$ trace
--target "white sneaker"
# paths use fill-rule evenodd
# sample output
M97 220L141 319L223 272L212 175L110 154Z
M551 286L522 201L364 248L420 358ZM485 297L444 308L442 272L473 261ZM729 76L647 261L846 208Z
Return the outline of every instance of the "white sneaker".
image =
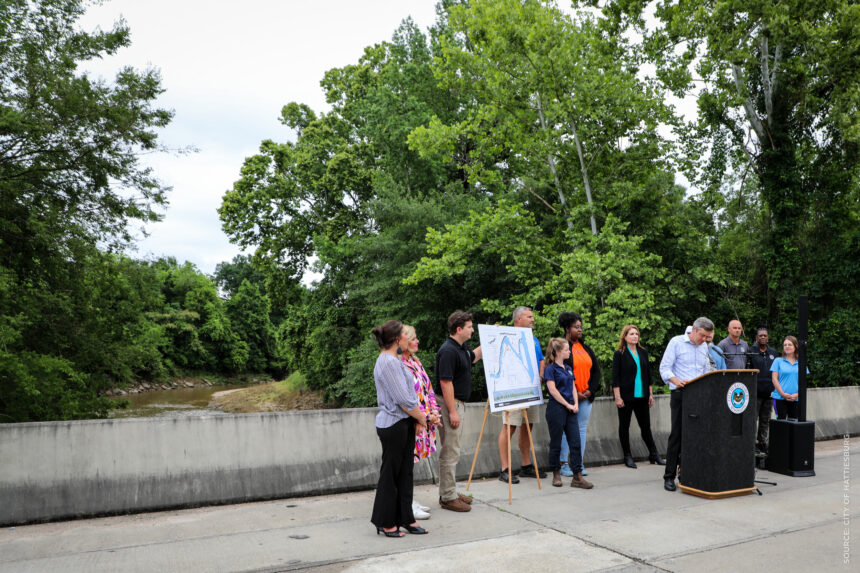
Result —
M415 506L419 509L424 512L429 513L431 512L431 508L423 505L418 502L413 502Z
M425 520L430 518L430 514L420 508L422 507L417 502L413 501L412 505L413 515L416 520Z

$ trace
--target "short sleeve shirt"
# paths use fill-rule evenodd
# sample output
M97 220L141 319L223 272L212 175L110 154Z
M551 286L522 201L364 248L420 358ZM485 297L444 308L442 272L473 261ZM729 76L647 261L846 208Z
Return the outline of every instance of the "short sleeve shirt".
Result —
M553 381L560 394L571 404L574 402L573 396L574 376L572 369L566 365L563 367L553 363L545 367L544 375L545 381Z
M543 355L540 343L537 337L533 337L534 340L536 359L539 367L540 362L544 360L544 355Z
M796 360L793 364L788 360L782 357L779 357L774 360L769 371L778 373L778 379L784 393L789 394L797 393L799 389L799 361ZM771 396L775 399L782 400L782 396L774 389ZM807 374L809 372L807 367Z
M441 380L451 380L454 388L454 396L456 400L465 401L470 397L471 391L472 367L475 356L465 342L461 345L449 336L437 352L435 374L436 383L434 389L437 393L441 393Z
M749 347L746 341L740 339L736 345L728 336L719 342L718 346L724 353L725 362L728 369L742 369L746 368L747 362L747 357L746 355L749 351Z

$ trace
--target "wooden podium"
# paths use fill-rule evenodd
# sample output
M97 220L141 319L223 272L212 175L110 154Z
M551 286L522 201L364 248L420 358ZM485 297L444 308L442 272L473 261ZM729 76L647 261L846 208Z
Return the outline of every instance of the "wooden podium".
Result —
M701 376L687 383L683 389L682 443L681 448L679 485L682 492L713 499L754 493L756 420L756 370L716 370Z

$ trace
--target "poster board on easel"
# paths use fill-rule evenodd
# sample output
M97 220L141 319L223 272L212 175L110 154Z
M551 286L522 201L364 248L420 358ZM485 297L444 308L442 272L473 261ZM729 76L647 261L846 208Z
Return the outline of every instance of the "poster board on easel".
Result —
M483 363L491 412L495 413L507 410L526 408L533 405L540 405L544 403L535 347L535 341L531 328L478 324L478 330L483 356Z
M489 411L503 413L506 425L510 424L510 411L543 404L540 375L535 345L535 339L530 328L479 324L478 329L482 352L484 369L487 382L488 397L478 442L469 476L466 490L469 490ZM534 445L527 413L523 411L524 429L528 434L533 463L536 471L538 488L542 489ZM512 504L512 472L508 471L509 504ZM511 468L511 455L510 440L508 440L507 456L508 468Z

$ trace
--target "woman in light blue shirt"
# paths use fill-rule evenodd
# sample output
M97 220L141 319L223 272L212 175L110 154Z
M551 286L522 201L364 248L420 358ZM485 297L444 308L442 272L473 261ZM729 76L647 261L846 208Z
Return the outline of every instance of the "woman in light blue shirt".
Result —
M777 419L784 419L788 418L797 419L798 413L799 370L798 355L798 342L795 337L790 335L785 337L783 344L783 353L781 357L775 359L771 366L772 379L775 389L771 395L775 400Z

